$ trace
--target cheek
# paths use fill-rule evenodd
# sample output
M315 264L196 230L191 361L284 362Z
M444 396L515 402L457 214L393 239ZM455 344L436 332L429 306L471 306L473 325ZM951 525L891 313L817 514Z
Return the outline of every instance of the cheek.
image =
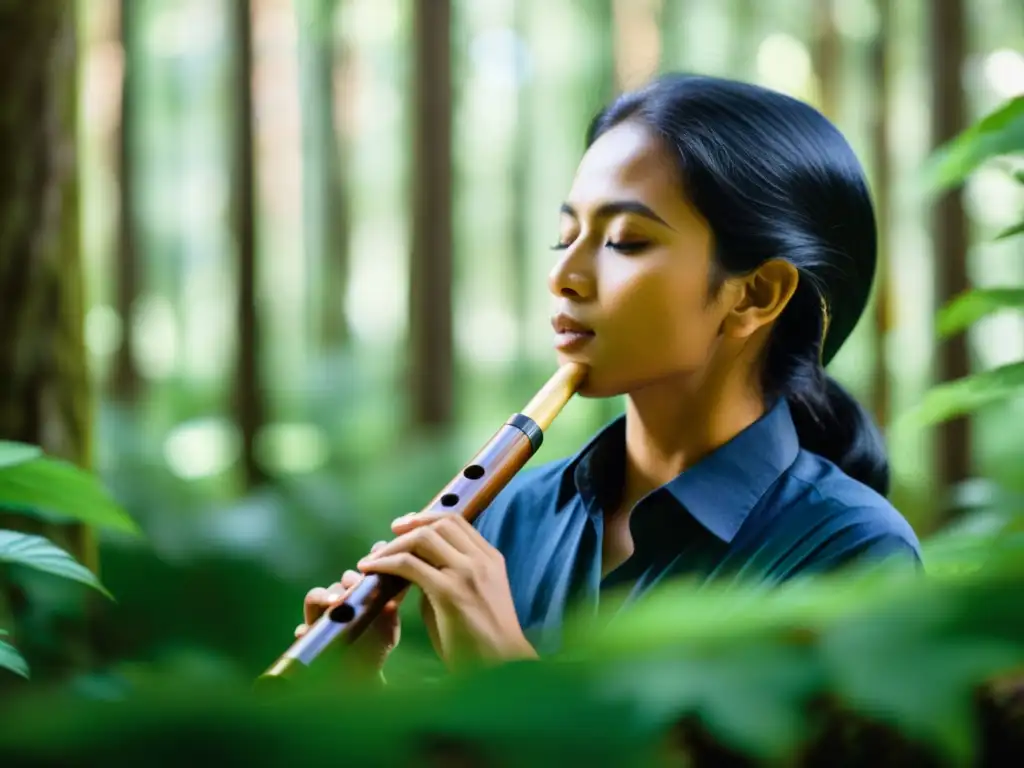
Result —
M601 302L603 314L614 319L614 340L617 354L643 368L658 367L677 370L701 364L705 359L710 345L717 334L717 322L707 300L707 277L703 270L674 265L670 268L654 262L638 262L628 274L624 271L609 285Z

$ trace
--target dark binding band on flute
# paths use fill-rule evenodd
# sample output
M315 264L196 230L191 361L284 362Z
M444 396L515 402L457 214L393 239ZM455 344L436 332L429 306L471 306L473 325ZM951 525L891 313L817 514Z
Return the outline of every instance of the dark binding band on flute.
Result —
M530 440L532 451L534 453L539 450L543 442L543 432L539 426L530 418L518 412L508 420L506 424L517 428L525 434Z

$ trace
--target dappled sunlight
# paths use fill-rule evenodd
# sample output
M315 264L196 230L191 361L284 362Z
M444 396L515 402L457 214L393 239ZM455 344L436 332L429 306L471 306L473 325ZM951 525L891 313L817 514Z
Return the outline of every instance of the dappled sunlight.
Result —
M984 60L984 74L994 93L997 98L1004 99L1024 94L1024 54L1020 50L1006 49L1002 49L989 53Z
M271 423L263 429L258 439L258 450L262 463L278 472L289 474L313 472L322 468L329 458L329 443L324 429L318 425L298 423Z
M192 480L223 473L238 459L239 451L237 430L230 421L216 416L180 424L171 430L164 442L163 453L169 467L179 477Z
M759 45L756 58L758 75L761 83L802 99L808 99L812 96L813 78L810 56L806 46L799 40L787 34L777 33L767 36Z

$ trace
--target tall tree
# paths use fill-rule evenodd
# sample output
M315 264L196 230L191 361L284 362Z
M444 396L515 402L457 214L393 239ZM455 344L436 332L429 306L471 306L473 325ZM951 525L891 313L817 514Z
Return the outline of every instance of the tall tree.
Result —
M57 2L0 4L0 85L6 107L0 111L0 146L5 147L6 164L0 182L0 347L0 438L38 444L48 453L87 468L91 465L92 396L84 340L84 289L79 241L79 209L76 152L77 110L77 52L74 4ZM96 549L88 530L77 525L60 530L47 530L94 570L97 566Z
M234 408L241 436L243 481L247 489L266 481L266 475L259 463L256 452L256 440L265 420L260 352L262 338L257 302L257 230L252 81L252 26L250 0L231 0L230 28L233 32L234 65L232 74L235 80L232 90L236 99L232 113L233 123L232 214L237 246L237 349Z
M592 17L592 39L593 52L591 60L593 64L590 74L589 100L584 117L588 120L601 108L611 101L623 89L620 77L620 61L616 36L616 12L622 13L637 12L635 4L623 3L616 0L597 0L587 4ZM621 413L623 398L604 398L598 403L597 418L602 422L607 422Z
M818 101L821 112L832 121L838 121L840 82L842 55L841 42L835 22L835 0L815 0L815 14L814 18L815 30L812 56L818 85Z
M869 46L869 69L871 78L869 119L872 151L872 171L878 238L878 276L875 288L874 337L875 356L872 379L872 407L877 422L884 431L890 418L890 385L888 373L887 345L893 314L892 272L890 264L890 197L891 175L890 144L888 136L891 83L889 50L892 24L892 3L888 0L874 0L879 20L879 26Z
M523 73L519 72L516 100L516 121L513 141L511 169L513 192L510 222L511 252L512 300L518 344L515 371L526 371L525 362L528 358L529 293L532 287L529 282L530 268L529 250L530 246L530 222L529 211L531 170L534 156L532 149L533 133L532 129L533 115L532 103L534 92L532 85L535 76L530 65L529 80L523 81ZM523 44L529 39L530 21L536 6L529 0L514 0L513 15L513 27ZM515 383L526 385L526 376L522 375L523 380Z
M112 386L113 396L123 403L133 403L138 396L140 379L133 352L134 342L133 308L140 289L136 243L137 211L134 181L134 132L136 128L137 79L136 68L139 62L139 55L136 44L138 0L120 0L120 17L119 21L123 55L123 69L121 95L121 117L117 141L118 146L119 208L115 277L116 291L115 305L122 322L121 342L115 353Z
M930 29L929 40L932 111L932 144L937 146L949 141L966 128L967 119L964 88L961 81L967 50L967 22L963 0L933 0L927 7ZM934 257L935 301L938 307L967 288L968 224L963 205L962 186L943 191L934 205L932 223ZM970 476L970 423L964 416L947 422L939 427L936 441L938 488L947 491ZM961 333L939 343L936 376L940 382L965 377L969 372L969 358L966 337Z
M344 180L345 166L345 142L335 121L336 83L335 71L344 68L347 52L335 42L334 29L340 0L302 0L295 6L299 14L301 103L303 125L304 231L310 282L309 299L314 322L312 333L316 345L323 349L334 349L344 344L348 337L344 300L349 273L349 212Z
M758 14L763 5L752 0L734 0L734 20L730 27L730 68L732 76L742 80L753 80L756 76L756 60L758 37Z
M413 3L413 45L414 111L412 206L413 214L410 265L409 325L411 348L410 382L413 429L430 429L449 425L453 415L454 353L452 326L453 237L452 228L452 129L451 38L452 0Z
M684 70L689 59L684 32L684 21L687 9L687 0L662 0L658 10L658 24L661 31L661 59L659 67L659 72Z
M0 140L5 162L0 178L0 428L0 438L36 444L51 455L87 469L91 466L92 395L84 339L84 289L79 240L79 210L76 147L77 119L77 57L75 3L65 2L7 2L0 3L0 86L5 106L0 112ZM97 546L91 529L80 525L57 525L0 513L0 527L44 535L98 573ZM63 653L71 653L70 658L52 659L56 664L81 662L88 649L79 633L84 626L74 622L65 628ZM24 593L6 583L0 599L16 617L24 610Z

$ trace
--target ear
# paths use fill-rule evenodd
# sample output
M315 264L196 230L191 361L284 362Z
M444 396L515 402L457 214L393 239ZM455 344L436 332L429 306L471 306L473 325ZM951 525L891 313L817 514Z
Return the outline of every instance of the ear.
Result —
M780 259L774 259L766 262L753 272L735 279L734 289L736 296L735 303L725 319L724 330L726 334L738 338L746 338L776 320L788 304L795 292L799 281L799 271L790 263Z

